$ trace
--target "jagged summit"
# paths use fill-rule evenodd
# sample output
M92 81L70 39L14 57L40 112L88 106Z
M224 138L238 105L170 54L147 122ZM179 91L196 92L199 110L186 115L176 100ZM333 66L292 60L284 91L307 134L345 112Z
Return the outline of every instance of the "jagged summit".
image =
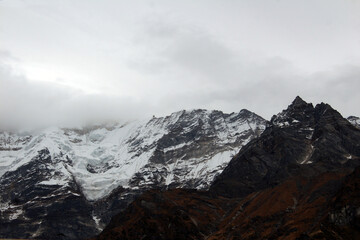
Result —
M296 106L304 105L309 104L303 100L300 96L296 96L296 97L293 101L291 105Z
M314 107L312 103L308 103L299 97L296 97L294 101L284 110L278 114L273 116L270 122L274 127L287 128L297 128L301 125L304 130L306 128L310 129L314 129L316 125L320 122L338 121L342 122L343 124L347 124L346 121L339 112L332 108L329 104L321 102Z
M274 115L271 119L271 123L276 126L283 127L291 126L295 123L299 123L305 125L311 125L313 121L313 116L314 108L312 104L313 103L308 103L306 102L298 96L297 96L291 104L284 110L280 113L276 115Z
M236 155L222 173L215 181L211 188L213 191L225 196L243 196L255 190L276 185L285 178L294 174L308 166L319 169L316 171L328 171L340 168L350 168L360 165L360 131L355 128L335 110L328 104L322 103L315 106L297 98L288 108L272 118L269 124L261 136L248 144ZM315 171L311 170L309 174Z

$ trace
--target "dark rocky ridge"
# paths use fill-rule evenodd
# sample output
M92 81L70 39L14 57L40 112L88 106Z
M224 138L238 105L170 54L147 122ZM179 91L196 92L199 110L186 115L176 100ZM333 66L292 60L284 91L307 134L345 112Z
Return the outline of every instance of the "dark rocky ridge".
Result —
M269 125L260 137L254 140L247 145L235 156L224 170L220 176L216 179L211 187L211 191L216 194L229 197L240 197L261 189L274 186L278 184L288 177L300 174L312 175L321 172L334 170L335 171L341 168L347 168L351 170L356 166L360 165L360 131L353 126L328 104L321 103L314 107L297 97L289 107L281 113L273 117Z
M297 176L292 177L275 187L252 193L243 198L234 198L214 197L210 193L191 190L175 189L166 191L152 190L145 193L138 198L123 212L113 218L111 222L96 239L102 240L109 239L142 239L146 240L157 239L205 239L209 240L222 239L260 239L358 239L359 233L360 205L359 201L360 167L347 176L345 172L329 172L310 177Z

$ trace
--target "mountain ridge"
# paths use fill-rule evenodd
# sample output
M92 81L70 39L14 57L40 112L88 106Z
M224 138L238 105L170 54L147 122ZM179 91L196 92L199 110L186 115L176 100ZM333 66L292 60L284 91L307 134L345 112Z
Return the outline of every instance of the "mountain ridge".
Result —
M311 164L319 170L336 168L342 165L346 166L346 162L351 158L350 164L359 164L360 148L360 133L345 119L336 110L332 109L330 105L322 103L318 104L314 107L297 97L294 101L288 108L272 118L270 123L261 136L244 147L240 152L228 165L216 180L211 188L216 192L223 192L227 194L239 196L245 195L251 192L255 189L270 187L297 172L300 165ZM225 188L221 185L228 183L234 182L235 185L229 188ZM239 192L232 192L241 184L243 193Z
M112 216L124 208L140 193L152 188L173 188L178 187L207 189L213 178L226 166L232 154L263 131L266 121L257 115L247 110L242 110L238 113L226 114L220 111L199 110L175 112L169 116L111 126L95 126L82 129L61 128L51 128L36 135L20 135L4 133L0 134L1 160L0 176L1 224L8 227L0 229L0 236L4 237L57 239L60 235L65 239L75 239L92 236L108 222ZM78 216L72 220L70 214L54 223L50 219L55 217L60 207ZM74 210L71 206L85 206ZM25 229L14 233L12 229L20 229ZM32 212L39 211L38 216ZM34 227L33 222L39 223ZM84 229L79 232L76 228Z

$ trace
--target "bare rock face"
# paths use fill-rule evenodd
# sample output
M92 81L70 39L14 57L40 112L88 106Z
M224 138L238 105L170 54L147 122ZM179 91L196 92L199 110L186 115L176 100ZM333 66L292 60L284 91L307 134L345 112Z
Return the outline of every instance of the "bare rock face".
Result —
M266 121L250 111L242 110L238 113L225 114L219 111L194 110L177 112L165 117L107 126L94 126L81 129L66 129L54 128L35 133L0 133L0 238L81 239L96 235L110 220L112 216L122 210L140 194L150 188L165 189L177 187L207 189L215 177L225 168L231 157L250 141L260 135L265 128Z

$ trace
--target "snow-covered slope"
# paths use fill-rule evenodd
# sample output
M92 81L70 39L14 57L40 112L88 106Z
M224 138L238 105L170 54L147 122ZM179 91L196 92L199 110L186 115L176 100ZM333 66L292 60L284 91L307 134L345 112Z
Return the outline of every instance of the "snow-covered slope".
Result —
M80 129L50 128L37 133L25 134L2 132L0 136L0 200L1 224L5 227L0 230L0 237L33 238L43 238L50 239L50 235L43 235L56 229L70 239L86 238L95 233L83 231L81 236L76 234L78 231L73 226L92 229L100 228L110 220L111 214L115 214L122 209L138 194L150 188L166 188L179 187L207 189L216 175L220 174L235 153L252 139L260 135L265 128L266 121L250 111L242 110L238 113L225 114L219 111L193 110L176 112L168 116L106 126L96 126ZM63 218L56 221L56 228L53 219L62 209L68 209ZM21 225L24 229L23 234L16 235L10 230ZM80 218L76 221L72 218L74 214Z
M163 118L153 118L147 121L138 121L107 127L101 126L85 129L68 129L52 128L35 135L18 136L14 134L1 133L0 170L1 175L8 171L13 171L30 160L37 155L38 151L47 148L51 156L60 160L50 166L60 173L55 177L53 177L39 184L60 185L72 180L73 176L88 200L96 200L105 196L118 186L135 188L155 184L184 186L201 188L205 188L226 165L230 159L242 146L262 132L265 127L265 120L244 109L240 113L224 114L218 111L194 110L192 111L180 111Z

